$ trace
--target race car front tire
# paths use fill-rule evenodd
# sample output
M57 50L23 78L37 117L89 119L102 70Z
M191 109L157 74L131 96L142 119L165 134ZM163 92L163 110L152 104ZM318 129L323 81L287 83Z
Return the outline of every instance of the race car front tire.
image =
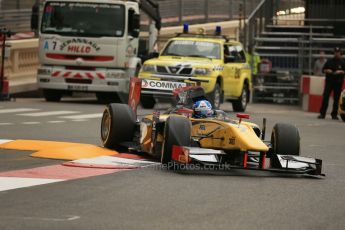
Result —
M101 125L101 139L104 147L113 149L119 147L122 142L127 142L132 141L135 130L136 121L136 117L133 111L127 104L122 104L114 103L108 105L105 109L103 113Z
M168 169L172 169L172 151L173 145L180 146L190 146L191 144L191 122L187 118L178 116L170 116L167 120L165 126L165 134L162 151L161 158L161 163L163 164L167 164Z
M300 155L300 137L299 132L296 126L290 124L282 123L277 123L273 128L271 137L271 141L273 152L273 153L281 155Z

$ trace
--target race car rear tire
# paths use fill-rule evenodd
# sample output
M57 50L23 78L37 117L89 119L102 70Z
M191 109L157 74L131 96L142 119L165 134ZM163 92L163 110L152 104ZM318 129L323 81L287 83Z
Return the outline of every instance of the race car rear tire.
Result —
M345 122L345 114L340 114L341 119Z
M290 124L282 123L277 123L273 128L271 137L271 141L273 153L281 155L300 155L300 137L299 132L296 126Z
M108 105L105 109L103 113L101 125L101 139L104 147L111 148L115 148L120 147L120 143L124 142L128 142L132 140L135 130L136 121L136 117L132 109L126 104L120 104L114 103Z
M178 116L170 116L167 120L165 126L165 134L162 151L161 158L161 163L164 164L168 164L168 169L170 169L173 167L170 167L172 162L172 151L173 145L182 146L190 146L191 144L191 122L187 118Z
M150 109L154 108L154 106L156 102L153 96L141 96L141 99L140 99L142 107L146 109Z
M51 102L59 102L61 100L63 92L59 90L48 89L44 89L43 92L44 97L46 101Z
M213 109L219 109L220 105L222 101L222 93L220 85L217 82L214 89L208 96L208 98L212 105Z
M244 86L240 97L236 100L232 102L233 111L236 112L244 112L246 109L247 105L249 101L249 88L247 84L244 84Z

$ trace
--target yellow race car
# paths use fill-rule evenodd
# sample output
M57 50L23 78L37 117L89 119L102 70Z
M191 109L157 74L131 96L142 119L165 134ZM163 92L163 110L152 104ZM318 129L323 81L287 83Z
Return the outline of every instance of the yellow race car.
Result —
M343 90L340 97L339 106L338 113L343 121L345 122L345 90Z
M237 119L232 119L224 112L220 110L214 110L211 116L202 118L194 118L190 104L205 98L204 90L198 86L193 86L173 90L177 104L163 113L156 111L151 114L138 118L131 106L124 104L109 104L104 111L101 126L101 137L104 147L115 149L126 148L133 151L146 153L160 160L164 168L175 169L183 167L209 167L221 169L239 168L299 174L322 175L321 170L322 160L298 156L300 152L300 138L298 130L294 125L279 123L275 125L269 142L264 141L265 127L261 129L257 124L242 121L250 116L246 114L237 114Z

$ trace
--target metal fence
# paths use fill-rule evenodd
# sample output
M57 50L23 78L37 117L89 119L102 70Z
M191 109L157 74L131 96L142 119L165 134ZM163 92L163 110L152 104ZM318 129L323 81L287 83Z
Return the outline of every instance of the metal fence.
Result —
M19 10L10 10L0 11L0 28L5 27L13 31L18 32L26 32L31 30L30 26L31 14L31 9L23 9Z
M0 9L1 11L6 10L18 10L27 9L31 9L32 5L34 4L36 0L0 0Z
M247 20L242 31L241 37L240 39L243 44L247 47L252 47L254 44L254 38L256 37L264 31L266 27L266 25L271 24L279 18L286 18L294 20L295 19L300 19L300 13L296 13L291 9L296 9L296 8L305 6L305 0L260 0L253 10L248 15ZM279 14L281 15L278 18L277 15Z
M156 0L159 4L163 27L180 25L183 23L188 23L192 24L212 22L234 20L247 17L250 14L260 1L261 0ZM31 8L35 1L36 0L1 0L0 11L0 26L5 26L13 31L22 32L30 31L30 26ZM143 24L148 22L149 18L143 14L142 18Z
M163 26L180 25L184 22L191 23L199 23L219 21L234 20L247 17L253 10L260 1L261 0L166 0L164 1L158 1L160 5L160 10L162 17L163 22Z

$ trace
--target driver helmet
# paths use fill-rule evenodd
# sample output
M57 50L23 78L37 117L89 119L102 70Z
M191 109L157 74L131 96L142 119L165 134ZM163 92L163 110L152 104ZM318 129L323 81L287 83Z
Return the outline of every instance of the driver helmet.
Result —
M206 100L200 100L196 102L195 102L193 106L193 117L196 118L204 118L212 116L213 114L212 106L210 102Z

